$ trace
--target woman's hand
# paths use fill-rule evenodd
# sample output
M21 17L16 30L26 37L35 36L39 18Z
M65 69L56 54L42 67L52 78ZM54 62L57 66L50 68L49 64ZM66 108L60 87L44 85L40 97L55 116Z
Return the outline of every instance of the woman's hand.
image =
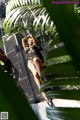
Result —
M31 37L29 38L33 38L32 34L30 34L26 37L28 38Z

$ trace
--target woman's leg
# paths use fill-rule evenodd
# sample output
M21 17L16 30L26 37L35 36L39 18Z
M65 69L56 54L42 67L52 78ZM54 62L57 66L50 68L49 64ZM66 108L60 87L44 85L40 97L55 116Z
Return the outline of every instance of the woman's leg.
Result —
M34 57L33 62L35 66L39 76L41 76L41 73L40 73L42 65L42 61L38 58L35 58Z
M28 67L32 73L34 77L34 79L39 89L40 89L41 81L40 82L40 77L37 71L38 71L36 68L36 67L32 61L30 59L28 62ZM42 92L42 94L45 100L48 102L50 101L50 97L49 99L46 94L44 93L46 92ZM39 63L37 64L39 67L40 70L40 66ZM40 72L40 71L39 70L39 72Z
M28 67L32 73L34 77L34 79L38 87L39 89L40 87L40 83L41 85L40 80L40 78L38 74L35 66L32 61L33 60L29 60L28 63Z

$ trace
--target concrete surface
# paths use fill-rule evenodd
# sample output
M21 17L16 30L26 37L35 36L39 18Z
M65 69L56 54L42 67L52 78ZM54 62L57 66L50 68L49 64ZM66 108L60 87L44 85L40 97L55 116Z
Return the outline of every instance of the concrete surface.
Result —
M31 104L31 106L36 115L38 116L39 120L51 120L47 118L46 113L46 107L49 107L45 101L44 101L36 104ZM54 99L53 102L56 107L73 107L76 108L74 107L80 108L80 101L72 100L56 99Z

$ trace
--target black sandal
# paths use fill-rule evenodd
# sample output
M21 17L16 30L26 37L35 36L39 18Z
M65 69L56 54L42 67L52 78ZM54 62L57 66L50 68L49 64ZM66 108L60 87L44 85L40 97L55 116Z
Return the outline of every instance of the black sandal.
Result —
M51 98L49 102L46 103L51 107L54 107L54 102L53 104L52 100Z

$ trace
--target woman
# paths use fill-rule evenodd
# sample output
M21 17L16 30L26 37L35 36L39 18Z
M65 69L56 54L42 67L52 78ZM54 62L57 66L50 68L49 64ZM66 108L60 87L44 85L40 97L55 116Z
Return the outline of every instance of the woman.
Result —
M38 43L36 39L35 38L34 39L32 35L28 35L28 36L22 39L22 43L23 47L27 54L28 58L28 67L32 73L34 77L34 79L39 89L40 89L41 82L40 79L41 74L40 71L42 66L44 62L43 57L41 53L42 48L41 47ZM44 98L48 104L48 105L52 106L52 100L48 97L46 95L43 91L42 94Z

